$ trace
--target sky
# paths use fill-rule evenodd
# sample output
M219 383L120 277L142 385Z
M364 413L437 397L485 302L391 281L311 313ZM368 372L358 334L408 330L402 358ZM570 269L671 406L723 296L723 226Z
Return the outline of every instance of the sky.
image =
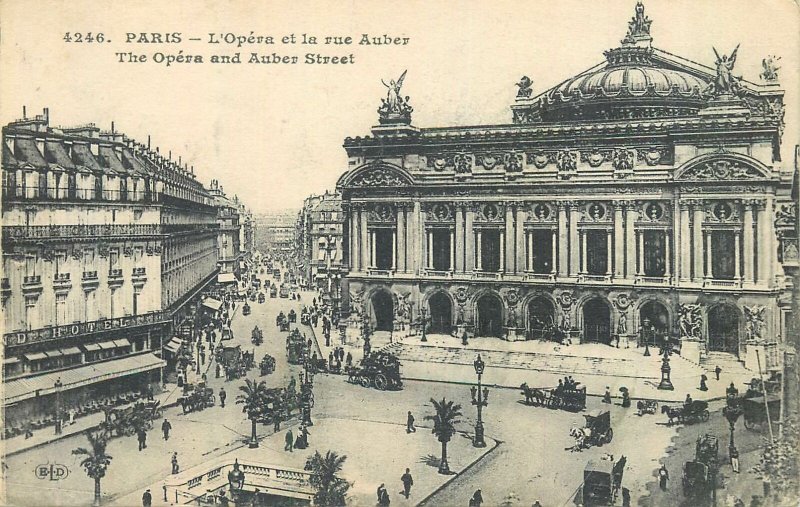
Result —
M534 95L604 60L603 51L618 46L634 13L635 0L491 1L281 1L191 1L1 0L0 7L0 120L4 124L21 117L24 104L30 117L48 106L52 125L68 126L92 122L104 129L114 128L144 142L151 135L152 144L192 165L199 180L205 184L217 178L228 195L237 195L256 213L299 207L306 196L331 189L347 167L343 138L368 135L378 119L376 110L386 92L383 84L409 70L401 93L410 96L414 125L421 127L510 123L516 83L523 74L534 79ZM645 0L654 46L709 66L715 62L712 46L725 55L741 43L734 74L757 82L762 59L771 53L780 56L779 82L786 91L787 128L783 138L783 164L793 164L793 146L798 143L800 73L800 8L792 0ZM354 57L353 65L210 64L211 54L231 55L238 50L245 61L250 53L304 56L306 52ZM154 53L176 54L182 49L184 55L203 55L204 64L119 63L115 52L145 54L151 61ZM305 34L354 37L351 46L281 44L281 38L294 33L297 41ZM207 44L209 33L247 35L273 36L276 44ZM181 33L181 44L125 43L127 33ZM363 34L409 38L407 45L369 46L357 44ZM102 32L109 43L65 42L65 33Z

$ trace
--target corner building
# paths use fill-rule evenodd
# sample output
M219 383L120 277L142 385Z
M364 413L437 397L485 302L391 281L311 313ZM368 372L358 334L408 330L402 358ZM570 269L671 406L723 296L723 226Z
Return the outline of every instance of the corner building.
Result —
M380 122L367 137L347 138L344 143L350 166L337 182L345 214L345 257L350 270L342 286L351 315L366 313L374 330L396 329L425 315L429 332L449 334L467 329L477 335L509 340L551 339L568 333L575 342L598 342L617 345L670 342L692 361L737 360L756 370L756 350L769 368L779 368L778 344L785 336L791 313L792 283L782 266L797 265L797 237L788 224L797 224L790 196L795 164L781 164L780 145L783 128L783 94L773 73L753 83L654 48L644 8L640 3L620 46L605 52L606 61L535 96L526 77L520 82L510 124L419 129L411 124L411 106L390 96L379 109Z

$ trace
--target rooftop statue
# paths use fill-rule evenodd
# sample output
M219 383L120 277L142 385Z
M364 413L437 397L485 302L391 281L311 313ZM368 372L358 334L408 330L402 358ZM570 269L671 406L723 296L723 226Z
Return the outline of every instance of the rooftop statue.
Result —
M763 70L761 74L761 78L765 81L769 82L773 82L778 80L778 76L777 71L780 70L780 67L776 66L776 62L782 58L773 56L771 55L766 58L762 60L762 64Z
M382 80L383 85L387 87L387 95L386 99L382 99L382 103L378 110L379 114L382 119L387 119L391 117L400 118L410 118L410 113L414 110L408 103L409 97L403 98L400 93L402 85L406 75L407 71L406 69L397 80L390 80L389 85Z
M716 96L724 94L735 95L740 91L740 85L738 79L732 73L736 60L739 45L738 45L729 56L724 55L720 56L716 49L712 47L716 56L716 77L709 86L708 90L711 94Z
M623 42L627 43L631 43L635 42L637 38L649 38L650 34L650 26L652 22L644 13L644 6L642 2L637 2L635 10L635 15L628 23L629 25L628 32Z
M532 93L532 89L533 81L527 76L523 76L520 80L516 85L518 87L517 98L529 98Z

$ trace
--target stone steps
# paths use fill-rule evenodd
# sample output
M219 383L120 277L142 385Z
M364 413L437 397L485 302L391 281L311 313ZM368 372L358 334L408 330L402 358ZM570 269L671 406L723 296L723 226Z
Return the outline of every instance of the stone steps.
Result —
M723 352L710 352L700 358L700 366L712 374L717 366L719 366L723 372L737 374L753 373L745 367L743 362L738 359L735 355Z

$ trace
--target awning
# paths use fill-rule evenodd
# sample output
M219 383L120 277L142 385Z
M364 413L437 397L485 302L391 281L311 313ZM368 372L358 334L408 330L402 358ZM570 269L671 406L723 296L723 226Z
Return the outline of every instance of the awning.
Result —
M104 350L108 350L112 349L117 348L117 345L114 340L109 340L107 341L98 343L97 345L102 349Z
M60 349L60 352L64 355L76 355L81 354L81 350L77 347L70 347L68 348Z
M94 351L101 350L101 348L99 344L85 344L81 346L83 346L85 350L89 352Z
M219 301L213 298L208 297L204 300L202 304L206 307L210 309L215 311L219 311L222 305L223 304Z
M182 344L182 340L177 337L173 337L169 342L165 344L163 348L173 353L177 353L180 348Z
M237 282L237 280L234 274L232 273L222 273L218 275L217 282L220 283L233 283Z
M7 357L3 359L3 364L6 365L18 363L21 361L18 357Z
M132 345L128 339L122 338L124 339L117 339L113 340L113 342L117 348L129 347L132 346Z
M4 404L8 404L35 397L37 390L41 396L55 393L54 383L60 378L64 390L72 389L106 380L148 371L164 366L167 363L151 353L146 353L133 356L129 356L99 363L27 378L11 380L4 383L5 393Z
M32 353L24 354L25 359L29 361L33 361L46 359L48 356L47 354L42 352L37 352L39 353Z

